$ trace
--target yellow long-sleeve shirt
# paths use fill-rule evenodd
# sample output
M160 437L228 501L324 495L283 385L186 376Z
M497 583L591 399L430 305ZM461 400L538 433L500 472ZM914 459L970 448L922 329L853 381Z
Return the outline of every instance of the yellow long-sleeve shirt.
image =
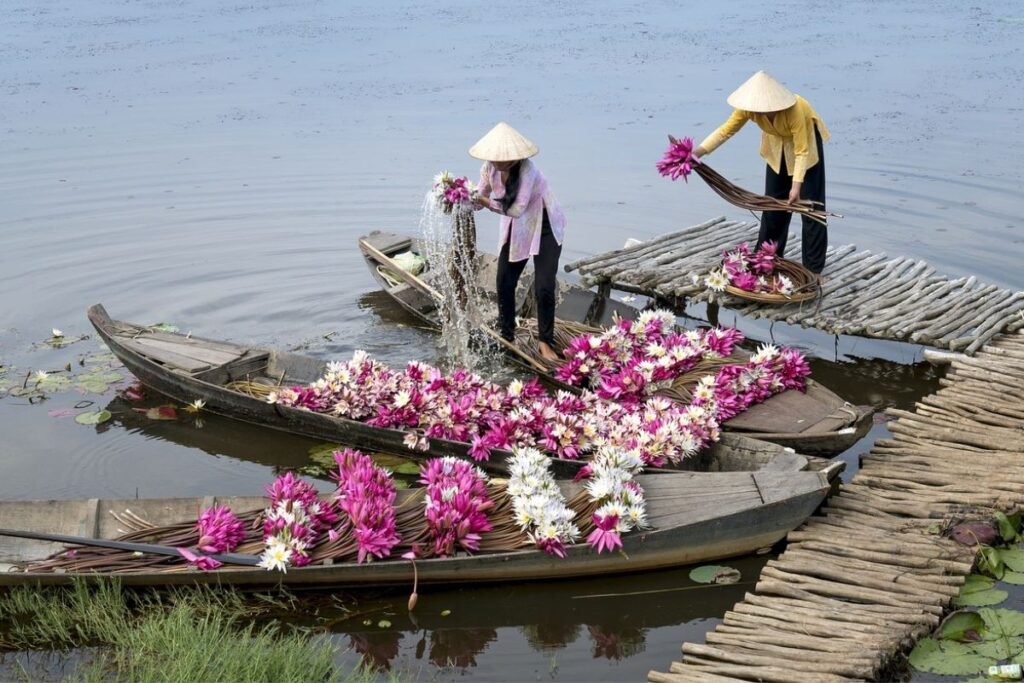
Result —
M725 123L707 137L701 144L707 153L711 152L739 131L748 120L753 120L762 131L760 155L776 173L780 173L781 159L785 154L786 166L795 182L803 182L806 171L819 162L814 132L816 125L824 142L830 139L830 133L820 117L803 97L797 95L795 104L788 108L774 113L774 120L769 120L768 114L736 110Z

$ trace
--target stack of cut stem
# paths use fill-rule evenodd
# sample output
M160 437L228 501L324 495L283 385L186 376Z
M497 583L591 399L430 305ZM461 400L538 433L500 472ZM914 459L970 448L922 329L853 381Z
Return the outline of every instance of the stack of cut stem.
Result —
M753 211L787 211L804 215L825 226L828 216L842 217L815 207L821 203L810 200L803 200L793 203L754 193L737 186L703 162L699 162L694 165L693 169L717 194L730 203L736 206Z
M660 173L675 180L681 177L685 180L691 171L695 172L720 196L733 205L752 211L785 211L797 213L806 216L825 226L828 216L843 217L840 215L825 211L823 203L810 200L800 200L794 203L750 192L734 184L699 159L692 155L693 143L689 137L680 140L669 134L670 147L662 161L657 164Z

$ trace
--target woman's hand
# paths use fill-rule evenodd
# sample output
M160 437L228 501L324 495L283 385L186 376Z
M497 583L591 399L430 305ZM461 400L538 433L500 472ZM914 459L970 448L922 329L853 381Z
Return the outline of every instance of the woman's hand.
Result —
M802 183L794 182L789 193L788 199L789 203L794 204L800 201L800 194L802 186Z
M489 208L490 202L489 198L484 195L476 195L473 200L474 204L477 209Z

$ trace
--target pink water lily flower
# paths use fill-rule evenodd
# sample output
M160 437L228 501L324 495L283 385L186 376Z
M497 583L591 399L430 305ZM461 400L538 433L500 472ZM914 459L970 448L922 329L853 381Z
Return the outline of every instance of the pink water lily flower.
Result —
M587 537L587 543L596 549L599 554L605 551L611 551L623 547L620 534L616 531L619 521L618 516L612 515L605 517L594 515L592 519L597 528Z
M176 549L181 556L188 561L189 564L196 567L201 570L206 571L214 570L222 566L223 563L211 557L197 554L187 548L179 547Z
M200 515L196 526L199 533L197 547L205 552L214 553L229 552L235 549L245 538L245 528L243 523L232 513L228 507L218 505L203 511Z

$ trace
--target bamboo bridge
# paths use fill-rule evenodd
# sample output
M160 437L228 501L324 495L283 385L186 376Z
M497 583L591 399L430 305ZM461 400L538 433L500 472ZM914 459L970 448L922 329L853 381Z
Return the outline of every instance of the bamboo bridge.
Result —
M822 307L739 305L740 312L850 334L921 341L974 355L946 354L951 366L938 391L919 400L914 411L890 410L892 439L879 440L863 458L859 473L832 498L820 514L789 535L787 549L764 567L754 591L733 607L702 643L683 643L681 661L672 662L666 672L650 671L650 683L696 683L726 681L805 683L881 680L903 668L902 655L937 626L974 565L974 551L935 532L953 520L1024 507L1024 392L1024 329L1020 320L1023 294L976 284L974 277L949 280L933 274L930 267L841 247L830 252L831 270ZM696 300L712 300L684 271L704 272L717 264L723 247L755 234L755 225L717 220L648 243L573 264L587 280L654 296L683 296ZM919 313L910 321L900 313L908 299ZM676 272L666 272L666 266L682 262Z
M926 261L903 257L890 258L848 245L828 248L825 283L817 301L767 306L705 289L701 279L720 264L722 253L740 242L757 240L758 224L720 218L655 238L636 245L576 261L565 266L566 271L578 270L584 285L617 289L672 302L705 302L724 305L744 315L816 328L827 332L909 342L973 355L987 342L1001 332L1015 332L1024 327L1024 293L979 282L976 277L951 278L937 273ZM789 237L787 252L800 253L800 237Z

